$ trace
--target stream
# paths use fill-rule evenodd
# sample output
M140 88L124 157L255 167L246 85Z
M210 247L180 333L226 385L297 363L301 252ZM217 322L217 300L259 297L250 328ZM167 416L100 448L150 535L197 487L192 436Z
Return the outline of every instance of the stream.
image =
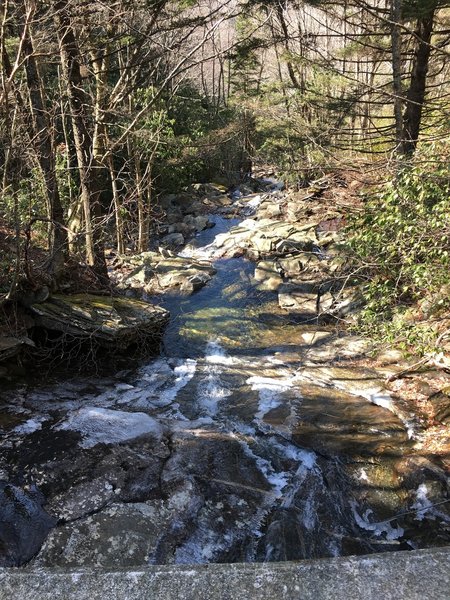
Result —
M5 525L0 532L0 554L4 565L59 566L133 566L142 564L278 561L422 548L450 543L450 524L444 474L432 457L420 455L414 448L414 426L392 410L392 398L380 395L370 376L353 375L344 358L334 369L327 362L328 348L345 346L347 337L337 335L332 328L300 323L279 308L276 293L259 291L253 279L255 265L244 258L215 260L217 273L205 287L190 296L165 296L161 302L171 313L172 319L164 335L162 355L145 363L104 377L74 377L38 385L19 384L2 391L2 451L0 463L0 503ZM214 255L214 237L238 222L212 214L216 226L201 233L183 255L207 259Z

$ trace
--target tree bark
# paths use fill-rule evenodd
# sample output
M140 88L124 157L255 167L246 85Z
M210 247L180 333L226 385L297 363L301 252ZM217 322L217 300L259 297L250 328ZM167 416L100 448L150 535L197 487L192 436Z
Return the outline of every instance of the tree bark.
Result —
M49 118L42 91L42 83L30 33L26 32L23 47L27 85L33 124L33 142L44 180L48 203L48 217L50 221L50 258L48 264L49 272L57 278L63 273L65 261L67 255L68 241L65 225L64 213L60 198L56 175L54 145L52 139L52 125Z
M406 97L406 107L403 116L402 144L401 151L404 155L412 155L415 151L417 145L421 123L423 106L426 92L426 84L431 48L430 44L433 31L435 8L432 8L425 16L419 17L415 33L417 44L414 56L409 88Z
M402 62L401 29L400 25L401 15L401 0L391 0L391 34L392 56L392 87L394 98L395 143L396 152L400 152L402 148L403 138L403 124L402 71Z
M116 245L118 254L125 254L124 229L124 222L122 214L122 207L121 207L119 191L116 172L115 172L113 156L109 153L108 160L108 165L112 189L116 229Z
M289 56L289 37L290 39L288 27L283 13L283 8L281 3L277 3L276 8L277 16L283 33L285 50L286 50L287 56ZM301 84L298 80L292 62L288 59L286 60L286 64L291 81L294 88L305 92Z
M104 251L104 243L101 228L101 221L103 214L101 203L103 167L96 160L94 156L92 135L88 127L87 107L89 103L82 86L82 80L78 47L68 10L67 0L62 0L54 3L56 24L61 56L62 69L65 81L71 114L72 125L78 165L80 175L81 193L84 210L85 224L86 254L88 264L92 266L95 273L99 279L104 282L108 281L108 277Z

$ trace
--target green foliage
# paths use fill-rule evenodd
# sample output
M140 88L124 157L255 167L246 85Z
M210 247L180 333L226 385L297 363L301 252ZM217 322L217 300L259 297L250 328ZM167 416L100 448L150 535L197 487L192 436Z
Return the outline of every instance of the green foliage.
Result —
M46 215L46 200L44 184L40 170L37 168L32 168L26 175L22 177L18 183L14 193L11 187L7 188L6 192L3 196L1 218L7 222L19 227L22 230L29 222L34 217ZM45 230L45 226L36 223L35 230Z
M448 144L442 142L424 146L417 154L413 162L404 165L395 178L376 193L367 197L364 212L351 223L349 245L359 261L369 280L366 290L366 306L361 318L360 327L370 333L375 333L389 339L405 337L411 342L416 337L416 341L426 347L432 336L411 322L410 306L419 303L426 297L438 294L442 287L450 283L450 224L448 218L450 207L450 167L448 163ZM445 303L441 298L439 308L445 308Z
M227 177L229 171L237 170L236 161L242 152L244 127L241 112L238 107L216 106L191 83L187 81L167 102L167 114L172 134L167 139L166 152L156 166L159 177L158 188L174 192L195 181L210 181L220 175Z

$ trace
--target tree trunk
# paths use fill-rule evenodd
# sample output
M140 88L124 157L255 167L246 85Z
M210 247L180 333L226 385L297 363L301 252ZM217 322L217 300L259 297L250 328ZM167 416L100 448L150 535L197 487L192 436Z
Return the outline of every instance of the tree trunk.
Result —
M144 195L143 199L144 201L142 218L141 216L142 223L140 227L140 246L145 249L141 251L148 251L150 240L150 223L151 215L152 193L152 174L153 152L149 163L147 166L145 176L145 186L143 191Z
M87 124L86 107L89 103L82 86L82 81L78 48L68 9L67 0L63 0L54 3L55 11L55 18L60 49L62 68L68 95L80 179L82 200L84 209L85 225L86 255L88 264L92 266L97 277L103 282L108 281L101 221L103 214L101 202L103 167L95 159L93 152L93 146L92 137Z
M401 14L401 0L391 0L391 33L392 55L392 72L393 76L392 83L392 87L394 98L395 143L396 152L401 151L403 139L403 120L402 113L403 109L402 86L402 69L401 65L402 61L401 30L400 26Z
M56 175L54 147L52 140L52 125L48 116L48 111L45 105L42 90L42 83L34 52L32 40L28 31L24 40L23 49L25 57L25 66L27 85L33 121L33 141L36 153L44 179L48 203L48 217L50 221L50 256L48 267L51 274L57 278L63 273L68 244L67 232L64 223L64 215L59 193Z
M418 18L415 34L417 46L415 51L409 88L406 97L406 106L403 117L402 147L401 152L405 155L412 155L416 148L420 130L422 113L426 90L426 84L431 48L430 44L433 31L435 8L432 8L426 15Z
M125 254L124 231L124 224L121 209L119 190L117 183L117 177L114 166L114 162L112 154L109 154L108 159L108 166L110 175L112 190L116 228L116 242L118 254Z
M138 243L137 247L139 253L148 251L148 240L149 242L148 230L146 230L146 225L148 222L146 218L146 207L144 185L139 156L135 153L134 157L136 193L138 214Z
M288 28L283 12L283 8L280 2L276 7L277 14L278 18L283 34L284 40L284 44L287 56L289 56L290 51L289 46L289 39L290 37ZM291 81L294 88L305 92L301 85L297 78L292 61L288 59L286 60L286 64Z

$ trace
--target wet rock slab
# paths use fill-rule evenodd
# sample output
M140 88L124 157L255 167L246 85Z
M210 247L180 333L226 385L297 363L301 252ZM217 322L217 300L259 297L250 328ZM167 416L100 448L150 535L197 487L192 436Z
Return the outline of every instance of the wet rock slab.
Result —
M376 456L382 454L400 454L409 443L403 422L391 412L368 402L365 398L334 389L311 385L302 385L300 389L303 400L298 411L300 417L292 432L293 438L297 444L311 447L317 451L339 455L362 456Z
M121 565L125 567L146 564L155 551L162 531L166 529L173 513L159 500L143 503L111 504L100 513L80 519L73 523L66 524L52 531L38 555L33 562L34 566L49 567L57 565L66 567L77 566L96 567Z

